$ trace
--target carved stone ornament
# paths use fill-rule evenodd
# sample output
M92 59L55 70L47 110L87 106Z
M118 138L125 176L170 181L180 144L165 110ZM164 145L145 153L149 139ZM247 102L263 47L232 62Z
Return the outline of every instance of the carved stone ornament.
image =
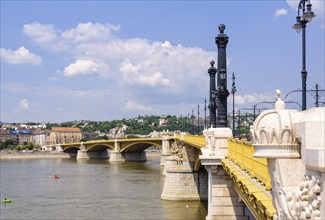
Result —
M182 165L183 163L184 154L183 150L183 146L181 144L177 144L176 142L177 141L173 142L173 145L172 143L170 150L172 154L173 152L174 160L176 161L177 165Z
M299 188L282 188L277 190L278 192L276 196L276 205L277 213L274 217L275 220L288 219L292 219L296 220L301 219L320 219L321 195L320 196L321 188L321 184L320 176L314 176L304 175L303 182Z
M281 91L277 90L275 109L263 111L256 119L250 129L252 140L252 144L255 149L254 157L275 158L300 158L299 146L296 139L293 129L293 116L299 111L293 110L289 110L285 109L285 103L281 100L280 95Z

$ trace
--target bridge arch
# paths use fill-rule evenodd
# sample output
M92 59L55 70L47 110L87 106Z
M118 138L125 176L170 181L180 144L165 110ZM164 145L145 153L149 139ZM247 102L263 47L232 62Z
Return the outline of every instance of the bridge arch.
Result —
M152 146L156 146L157 147L162 148L161 140L160 143L151 141L142 141L140 142L132 142L127 144L123 146L122 147L120 151L121 153L126 152L136 152L143 151L148 148Z
M105 143L106 144L102 143L97 143L86 147L86 151L89 152L99 151L112 150L114 149L114 145L113 144Z
M80 146L65 146L67 147L63 147L63 152L68 153L76 153L79 149L80 151Z

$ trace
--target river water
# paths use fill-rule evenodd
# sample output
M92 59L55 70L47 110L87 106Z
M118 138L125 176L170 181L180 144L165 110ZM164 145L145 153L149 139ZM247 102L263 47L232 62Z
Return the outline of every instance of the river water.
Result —
M207 214L205 202L187 202L165 201L160 199L164 181L163 168L160 164L160 157L147 157L148 161L144 163L133 162L117 163L111 163L105 160L83 160L55 158L47 159L19 159L1 160L0 179L0 192L1 202L5 197L13 202L7 204L1 203L0 219L73 219L124 219L128 220L147 219L153 220L164 219L191 219L196 220L205 219ZM54 175L58 175L60 179L55 179Z

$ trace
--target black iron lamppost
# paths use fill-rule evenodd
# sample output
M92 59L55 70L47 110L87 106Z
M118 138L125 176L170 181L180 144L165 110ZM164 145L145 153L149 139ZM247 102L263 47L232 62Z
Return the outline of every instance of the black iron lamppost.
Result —
M208 70L208 71L210 78L210 82L209 101L209 106L208 104L209 112L209 127L216 127L216 107L217 109L215 98L215 94L214 94L216 87L215 80L215 76L217 72L217 70L214 66L215 62L213 59L210 63L211 67Z
M315 97L316 97L315 107L319 107L319 103L318 99L319 99L318 89L318 85L316 82L316 93Z
M199 104L198 107L198 113L197 111L198 119L198 135L200 132L200 126L199 113L200 115L199 108Z
M228 41L228 37L225 33L224 35L225 26L224 24L220 24L218 28L219 28L220 33L215 38L215 43L217 44L218 50L218 67L217 86L217 90L214 92L216 97L216 103L218 115L217 118L216 126L219 127L226 127L228 126L227 119L227 97L229 96L229 92L227 89L227 74L226 53L226 48Z
M204 108L205 114L204 127L205 130L206 128L206 112L207 108L206 103L206 98L205 100L205 104Z
M235 136L235 92L237 91L236 89L235 80L235 76L233 71L232 78L232 87L231 91L233 98L233 136Z
M306 82L307 78L306 63L306 24L309 22L311 22L312 18L316 16L311 10L311 7L310 0L300 0L298 7L298 14L296 18L297 23L293 26L293 30L294 28L298 33L302 30L302 69L301 73L302 79L302 110L306 110ZM300 15L300 10L302 10L302 18ZM306 6L306 2L308 2L307 4ZM306 12L306 8L307 6L307 10Z
M191 132L195 133L194 132L194 126L193 128L194 120L194 116L193 112L194 112L192 108L192 113L191 117L192 121Z

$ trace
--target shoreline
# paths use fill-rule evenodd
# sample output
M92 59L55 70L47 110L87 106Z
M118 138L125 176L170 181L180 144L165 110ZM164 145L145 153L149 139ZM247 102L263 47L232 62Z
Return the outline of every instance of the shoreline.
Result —
M5 152L1 151L0 156L0 158L1 160L6 159L26 159L43 158L70 158L69 154L68 153L54 152Z
M43 151L37 152L21 152L5 151L1 151L0 154L0 160L15 159L33 159L52 158L71 158L69 154L68 153L58 152L41 152ZM146 151L147 158L148 157L157 157L161 155L161 152L156 152Z

